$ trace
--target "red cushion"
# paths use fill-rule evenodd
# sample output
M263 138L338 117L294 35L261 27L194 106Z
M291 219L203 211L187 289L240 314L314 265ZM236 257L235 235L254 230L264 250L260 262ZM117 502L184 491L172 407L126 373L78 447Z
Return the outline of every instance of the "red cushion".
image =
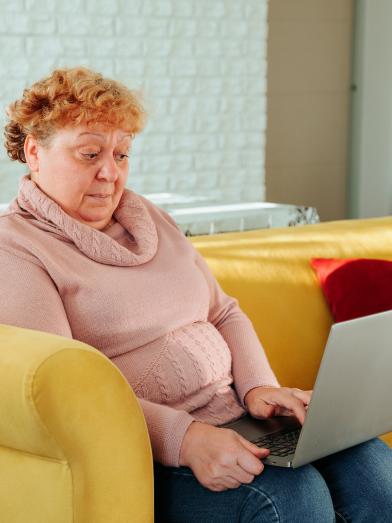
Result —
M335 322L339 322L392 309L392 261L369 259L328 259L316 258L311 260L311 264L316 272Z

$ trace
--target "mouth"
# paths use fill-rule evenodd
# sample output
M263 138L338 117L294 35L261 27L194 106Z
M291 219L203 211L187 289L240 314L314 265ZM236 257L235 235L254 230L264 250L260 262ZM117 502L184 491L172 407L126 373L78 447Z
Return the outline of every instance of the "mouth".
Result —
M89 194L88 196L93 198L104 199L108 198L112 195L110 194L104 194L98 193L96 194Z

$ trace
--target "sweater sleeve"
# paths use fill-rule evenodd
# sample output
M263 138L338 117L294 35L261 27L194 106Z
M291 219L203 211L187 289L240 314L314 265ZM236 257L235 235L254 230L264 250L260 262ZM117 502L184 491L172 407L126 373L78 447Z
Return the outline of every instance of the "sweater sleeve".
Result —
M151 442L154 459L165 466L179 467L179 458L182 442L185 434L189 426L195 420L188 412L181 410L177 410L171 407L151 402L145 399L138 398L142 408L146 421Z
M215 326L227 343L232 355L232 369L235 388L242 404L244 404L244 398L247 392L258 386L280 386L271 368L264 350L250 320L239 307L237 300L225 294L216 280L202 256L197 251L196 256L196 263L206 278L210 291L210 300L208 320Z
M47 272L39 265L27 257L21 257L0 248L0 290L1 294L0 307L0 323L43 331L72 338L72 332L59 294L54 283Z

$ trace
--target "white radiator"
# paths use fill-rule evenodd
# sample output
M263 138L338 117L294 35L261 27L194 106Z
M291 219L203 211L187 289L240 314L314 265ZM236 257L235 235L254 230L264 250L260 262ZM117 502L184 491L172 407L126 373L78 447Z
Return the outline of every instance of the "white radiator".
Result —
M212 234L217 233L276 227L296 226L320 222L316 208L310 207L264 202L244 202L234 203L212 202L206 198L202 199L167 193L144 195L149 199L166 210L173 218L186 235Z

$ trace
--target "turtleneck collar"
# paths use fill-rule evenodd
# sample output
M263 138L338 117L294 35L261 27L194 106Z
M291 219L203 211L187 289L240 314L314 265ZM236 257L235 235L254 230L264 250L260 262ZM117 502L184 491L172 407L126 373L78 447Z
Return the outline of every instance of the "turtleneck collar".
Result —
M123 194L114 214L115 219L129 232L129 240L124 246L103 232L77 221L62 210L60 206L43 192L27 175L21 179L18 196L11 205L13 211L20 212L24 211L32 215L40 222L55 228L56 232L73 242L78 249L91 259L103 264L119 266L137 266L149 261L156 255L158 244L158 237L156 227L147 209L139 196L132 191L125 189Z

